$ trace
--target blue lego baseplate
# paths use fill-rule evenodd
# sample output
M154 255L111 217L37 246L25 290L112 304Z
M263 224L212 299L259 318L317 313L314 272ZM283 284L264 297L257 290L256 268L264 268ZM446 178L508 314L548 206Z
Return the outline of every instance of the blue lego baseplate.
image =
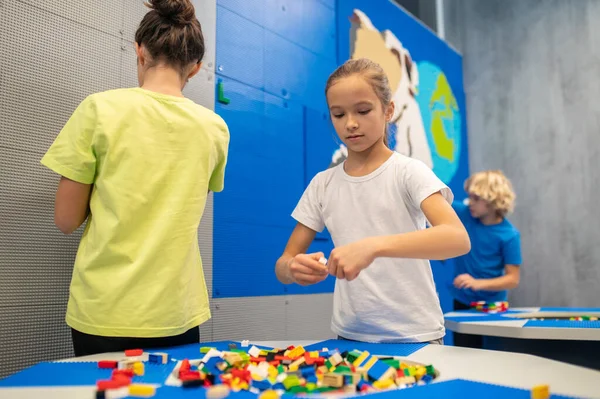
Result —
M522 327L531 328L569 328L592 329L596 329L600 328L600 321L581 321L559 320L530 320Z
M110 378L112 370L99 369L96 362L44 362L31 367L0 381L0 387L26 387L91 386L95 385L96 381ZM466 393L488 399L520 398L525 399L530 397L530 391L519 389L459 379L432 383L428 385L376 393L378 399L393 398L409 399L424 398L464 399ZM355 349L380 355L407 356L428 344L373 344L342 340L328 340L304 347L308 350L319 350L325 347L342 351ZM164 350L152 350L148 352L167 352L173 358L180 360L185 358L194 359L201 357L200 347L213 347L220 350L227 350L232 341L221 341L190 345ZM164 365L145 363L145 376L134 377L132 382L137 383L162 385L175 365L175 359ZM185 388L166 386L160 386L156 391L155 399L171 399L206 398L206 388ZM257 395L247 391L231 392L229 399L256 399ZM299 397L292 394L284 394L281 399L289 399ZM552 395L553 399L569 398L565 396ZM363 393L353 397L364 397Z
M517 317L510 317L513 315L525 312L526 311L517 309L508 311L501 313L485 313L480 311L472 310L457 311L451 312L457 316L445 316L445 320L456 322L478 322L507 321L515 321L519 320L526 321L522 328L579 328L584 329L591 328L593 329L600 328L600 321L594 321L584 320L580 321L562 320L538 320L525 319ZM539 308L539 312L575 312L583 316L587 314L600 313L600 308L548 308Z

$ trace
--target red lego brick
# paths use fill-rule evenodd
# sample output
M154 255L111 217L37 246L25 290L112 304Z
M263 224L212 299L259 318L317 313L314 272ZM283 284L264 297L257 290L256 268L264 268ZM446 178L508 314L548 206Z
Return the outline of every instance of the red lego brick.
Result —
M116 369L118 366L118 362L116 361L103 360L98 362L98 367L102 369Z
M125 350L125 355L129 357L141 356L143 354L143 350L141 349L132 349L128 350Z

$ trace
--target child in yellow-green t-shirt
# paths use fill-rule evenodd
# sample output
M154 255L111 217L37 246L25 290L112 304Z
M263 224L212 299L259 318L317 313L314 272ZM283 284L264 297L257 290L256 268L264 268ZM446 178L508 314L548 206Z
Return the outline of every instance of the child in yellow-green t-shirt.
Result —
M142 20L135 37L140 87L107 91L89 96L79 105L42 160L42 164L61 175L55 203L55 224L67 235L87 221L75 261L66 316L67 323L71 328L76 356L134 348L162 347L199 342L199 326L211 317L208 296L199 249L197 232L209 191L217 192L223 190L229 140L228 127L218 115L184 97L182 91L187 81L199 71L205 48L201 28L190 0L150 0L151 9Z

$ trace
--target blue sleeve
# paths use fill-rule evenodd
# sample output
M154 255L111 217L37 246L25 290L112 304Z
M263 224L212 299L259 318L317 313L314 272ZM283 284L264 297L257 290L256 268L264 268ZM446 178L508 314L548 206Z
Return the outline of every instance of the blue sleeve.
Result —
M508 240L503 243L503 254L504 264L517 265L521 265L522 261L521 253L520 234L517 232Z

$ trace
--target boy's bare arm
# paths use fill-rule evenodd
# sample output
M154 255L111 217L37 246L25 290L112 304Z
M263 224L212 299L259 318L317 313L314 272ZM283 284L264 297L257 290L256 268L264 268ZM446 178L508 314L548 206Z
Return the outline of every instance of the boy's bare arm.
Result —
M468 274L463 274L456 277L454 281L454 286L460 289L469 288L476 291L482 290L489 291L502 291L516 288L518 286L520 279L520 267L517 265L505 265L505 275L496 278L486 279L476 279Z

